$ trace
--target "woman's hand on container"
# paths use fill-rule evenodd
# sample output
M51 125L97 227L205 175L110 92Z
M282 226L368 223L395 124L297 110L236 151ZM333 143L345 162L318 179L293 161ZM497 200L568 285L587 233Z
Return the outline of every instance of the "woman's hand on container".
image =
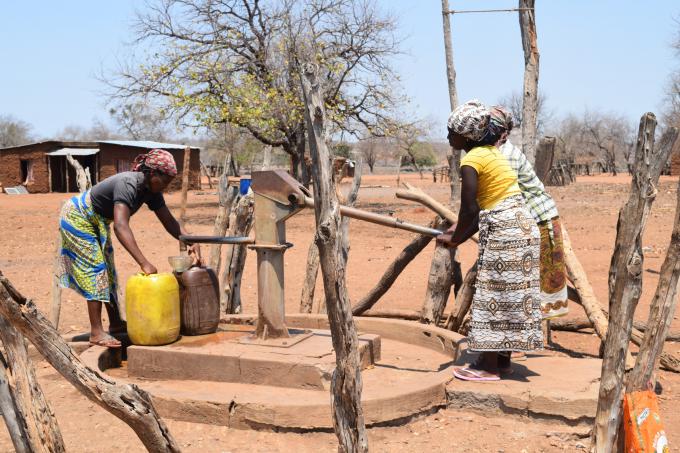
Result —
M157 268L154 265L147 261L147 262L141 265L142 272L147 275L153 274L157 274L158 272Z
M191 257L192 257L193 261L193 265L201 265L201 255L200 248L199 244L195 243L197 244L193 244L188 247L188 252Z

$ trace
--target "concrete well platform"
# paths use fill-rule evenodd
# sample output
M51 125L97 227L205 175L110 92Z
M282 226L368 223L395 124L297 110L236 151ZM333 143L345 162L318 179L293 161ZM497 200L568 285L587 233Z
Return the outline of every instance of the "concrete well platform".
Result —
M374 318L355 318L359 334L380 337L380 353L362 372L363 387L362 398L365 422L368 426L409 422L412 417L446 407L506 413L535 418L560 419L572 425L592 421L596 405L600 361L595 359L575 359L548 352L529 356L527 361L514 364L514 375L497 382L477 383L458 381L452 377L453 367L472 359L465 352L466 340L458 334L438 328L408 321ZM92 346L80 355L87 365L100 370L111 379L121 382L134 383L150 393L161 416L179 420L220 425L243 429L288 429L308 431L333 429L328 388L314 385L293 387L281 386L280 382L256 383L227 382L218 380L185 380L174 378L161 379L134 376L128 363L122 360L121 351ZM326 315L288 315L287 320L288 327L321 330L328 328ZM253 316L239 315L229 317L230 325L221 325L222 332L250 331L254 322ZM203 349L207 340L193 336L194 346L183 344L182 349ZM185 368L200 366L203 360L214 360L202 351L202 358ZM366 350L370 351L371 341L365 339ZM261 375L271 371L263 368ZM319 357L310 357L313 363Z
M321 330L294 330L290 339L279 341L273 346L249 341L255 332L250 326L227 325L214 334L195 336L185 336L176 342L165 346L131 346L127 348L127 368L129 377L159 380L183 380L224 382L320 390L329 389L332 373L335 367L335 358L329 332ZM359 337L359 349L363 370L380 360L380 339L379 335L363 333Z

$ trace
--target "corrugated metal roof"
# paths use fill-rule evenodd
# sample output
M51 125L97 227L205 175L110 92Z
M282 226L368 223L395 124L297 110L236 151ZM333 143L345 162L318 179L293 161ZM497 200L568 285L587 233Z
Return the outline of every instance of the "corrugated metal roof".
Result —
M45 154L52 156L65 156L70 153L72 156L76 156L93 155L98 153L100 149L94 148L62 148Z
M123 146L136 147L148 149L160 148L163 149L183 149L188 145L176 144L163 143L152 141L136 141L114 140L108 140L104 141L100 141L100 143L111 144ZM198 148L192 146L191 148L196 149Z

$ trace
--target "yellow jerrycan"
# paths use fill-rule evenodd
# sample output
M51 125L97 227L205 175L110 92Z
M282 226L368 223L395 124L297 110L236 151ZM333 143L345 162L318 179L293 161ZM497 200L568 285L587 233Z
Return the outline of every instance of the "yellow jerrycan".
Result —
M126 303L127 325L128 334L131 342L136 345L145 345L149 346L162 345L174 342L179 337L180 329L180 310L179 287L175 277L172 273L146 274L136 274L129 278L126 285Z

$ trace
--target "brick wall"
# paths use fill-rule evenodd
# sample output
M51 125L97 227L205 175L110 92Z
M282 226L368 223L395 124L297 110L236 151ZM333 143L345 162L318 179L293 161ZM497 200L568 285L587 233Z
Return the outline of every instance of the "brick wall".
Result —
M21 160L27 160L31 162L32 166L32 170L33 180L28 183L26 187L30 193L48 193L50 187L48 163L46 154L47 150L40 146L36 145L0 151L0 184L4 187L20 186L23 182L21 172Z

